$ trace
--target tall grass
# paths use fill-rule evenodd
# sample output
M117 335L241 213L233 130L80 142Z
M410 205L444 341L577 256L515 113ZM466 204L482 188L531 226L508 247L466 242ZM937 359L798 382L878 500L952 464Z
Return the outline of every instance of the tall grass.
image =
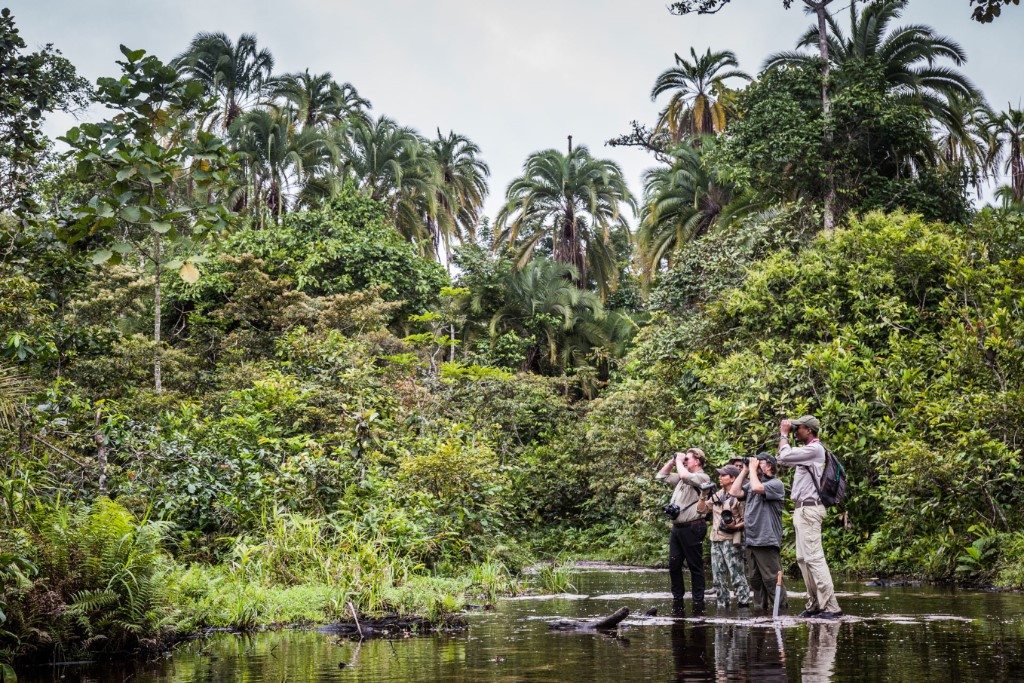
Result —
M313 518L293 513L280 513L267 516L261 529L234 541L223 566L194 565L179 569L169 582L170 597L182 616L180 624L186 630L206 626L248 629L258 625L320 623L349 618L347 604L351 601L360 613L372 616L394 613L440 618L462 608L471 580L439 578L425 575L425 568L405 555L383 534L369 531L352 521L340 522L331 517Z
M553 562L540 565L537 569L535 577L536 583L540 589L546 593L563 593L576 590L576 587L572 581L573 573L570 565L566 563L557 563Z

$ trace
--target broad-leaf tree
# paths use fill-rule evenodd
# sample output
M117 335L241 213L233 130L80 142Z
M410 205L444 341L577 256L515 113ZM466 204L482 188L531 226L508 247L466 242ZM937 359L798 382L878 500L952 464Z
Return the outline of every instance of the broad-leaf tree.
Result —
M1020 4L1020 0L969 0L971 5L975 6L972 12L972 19L981 23L990 23L1001 14L1003 6Z
M819 40L818 44L821 74L820 94L825 126L823 135L826 149L832 144L831 103L829 93L829 80L831 65L828 42L826 38L827 33L828 7L834 0L801 0L806 11L815 15ZM683 0L671 4L669 9L675 13L684 14L695 12L701 14L715 13L728 4L729 0ZM828 163L825 174L827 189L824 201L824 228L829 229L835 226L837 197L836 190L836 180ZM794 0L782 0L783 6L788 10L792 5Z
M33 177L47 142L41 131L42 116L48 112L83 108L89 103L90 91L88 83L78 76L72 64L50 45L31 53L24 52L26 45L14 23L14 19L9 9L0 10L0 125L0 211L31 212Z
M1019 5L1021 0L968 0L969 5L973 8L971 16L973 20L983 23L989 23L1001 15L1002 7L1009 5ZM728 4L731 0L680 0L671 4L670 8L674 13L683 14L693 13L704 14L715 14ZM793 0L782 0L787 9L791 6Z
M585 145L574 148L570 145L568 155L551 148L528 156L522 175L511 182L506 192L506 202L497 216L496 246L508 246L515 250L518 265L525 265L541 241L550 240L553 259L574 269L573 281L582 288L593 280L603 297L615 289L618 275L617 256L612 240L613 231L629 231L622 208L627 207L635 213L636 203L627 186L620 167L613 161L594 158Z
M153 371L155 390L161 392L161 288L164 271L174 268L186 282L199 279L198 258L205 242L228 227L231 215L218 194L228 183L232 157L218 136L199 128L198 122L212 106L200 83L181 80L176 70L143 51L120 47L125 59L118 62L123 72L120 78L100 78L97 84L97 100L114 112L104 122L83 124L71 130L61 139L70 146L80 179L92 181L100 190L76 210L65 232L69 242L95 236L104 245L94 253L93 262L99 265L117 263L131 254L139 254L154 272L154 348Z

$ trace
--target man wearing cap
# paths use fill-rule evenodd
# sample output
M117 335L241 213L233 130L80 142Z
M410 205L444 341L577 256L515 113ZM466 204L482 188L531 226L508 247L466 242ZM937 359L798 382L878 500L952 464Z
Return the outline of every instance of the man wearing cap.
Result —
M700 498L699 486L710 483L710 477L702 470L707 458L701 448L691 448L684 452L676 452L657 473L655 478L675 487L669 504L678 505L680 511L672 521L669 543L669 570L672 594L675 600L680 601L684 598L685 588L682 569L685 562L690 572L694 611L704 610L704 596L705 584L702 545L706 532L705 516L695 509Z
M738 467L730 464L716 470L721 488L708 499L700 501L696 507L699 513L706 514L709 506L713 514L711 529L711 552L713 584L717 592L717 604L720 609L727 609L730 599L730 589L735 591L739 609L750 606L751 596L744 572L744 560L742 551L743 521L743 503L727 491L740 472ZM732 515L732 523L723 524L722 513L727 509Z
M766 612L772 609L777 576L781 571L782 513L785 496L784 484L776 477L777 461L770 453L763 452L748 461L730 487L729 494L746 501L744 538L746 549L747 577L757 605ZM789 604L783 587L779 608L786 609Z
M782 420L780 427L778 461L780 465L796 468L791 495L795 505L793 521L796 538L796 557L808 594L806 608L799 616L832 619L839 618L842 614L835 596L833 583L823 550L821 536L822 525L827 509L822 505L818 491L825 464L825 449L819 440L820 422L810 414L793 420ZM800 446L795 448L789 444L791 434Z

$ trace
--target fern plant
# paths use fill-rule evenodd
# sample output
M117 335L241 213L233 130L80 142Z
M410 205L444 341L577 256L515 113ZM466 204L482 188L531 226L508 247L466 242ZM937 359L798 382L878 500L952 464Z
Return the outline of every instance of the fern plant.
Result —
M997 562L1000 553L999 534L986 525L972 525L967 531L978 536L972 543L964 548L962 553L957 559L956 573L962 580L973 583L983 583L990 580L997 568Z

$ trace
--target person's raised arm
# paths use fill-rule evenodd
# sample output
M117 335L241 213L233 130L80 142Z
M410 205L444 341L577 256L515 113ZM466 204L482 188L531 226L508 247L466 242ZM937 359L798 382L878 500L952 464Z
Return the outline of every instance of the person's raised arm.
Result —
M750 489L752 493L763 494L765 489L763 483L760 481L757 462L755 459L753 463L750 467Z
M743 490L743 485L746 479L748 470L747 464L745 462L740 468L740 473L734 480L729 490L729 494L738 499L742 499L746 496Z
M675 457L670 457L658 472L656 476L659 479L664 478L670 473L675 461Z
M696 509L699 514L706 514L713 505L721 505L722 503L717 493L709 495L711 496L706 495L702 492L696 504Z
M811 464L819 460L820 448L812 444L794 448L790 444L789 437L791 430L791 421L787 419L780 423L779 443L777 461L779 465L792 466Z

